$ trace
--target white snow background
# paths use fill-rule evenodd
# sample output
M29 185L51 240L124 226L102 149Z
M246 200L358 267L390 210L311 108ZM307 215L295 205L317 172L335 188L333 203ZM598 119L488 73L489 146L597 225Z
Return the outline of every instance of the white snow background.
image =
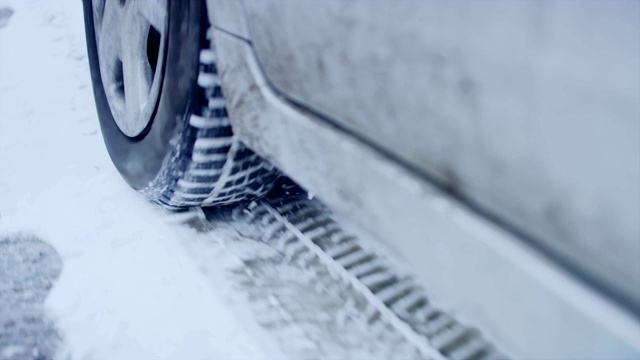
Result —
M55 320L64 341L58 357L78 359L145 359L280 358L282 354L250 317L244 303L228 293L234 290L224 276L205 276L193 260L184 241L202 236L187 228L171 222L169 217L127 186L111 163L102 140L94 104L86 53L81 1L0 0L0 7L11 7L15 12L6 27L0 28L0 236L20 232L32 233L54 246L63 259L63 269L46 302L46 308ZM221 272L238 261L218 247L214 247Z

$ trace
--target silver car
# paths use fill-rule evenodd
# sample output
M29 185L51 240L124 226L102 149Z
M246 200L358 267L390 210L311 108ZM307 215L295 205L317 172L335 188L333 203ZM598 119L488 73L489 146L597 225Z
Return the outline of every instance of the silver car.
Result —
M149 0L84 0L85 21L92 80L103 136L113 162L126 181L150 200L171 209L229 204L264 197L285 174L341 214L395 248L417 273L422 283L451 309L487 332L510 356L530 358L637 358L640 353L640 2L634 1L319 1L235 0L183 1Z

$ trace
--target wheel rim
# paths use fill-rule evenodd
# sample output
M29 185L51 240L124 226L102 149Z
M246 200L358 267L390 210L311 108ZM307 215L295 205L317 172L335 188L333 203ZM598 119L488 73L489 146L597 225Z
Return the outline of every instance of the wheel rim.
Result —
M168 18L168 0L93 0L94 23L101 78L109 106L114 119L120 130L129 137L135 137L143 132L151 121L159 98L163 74Z

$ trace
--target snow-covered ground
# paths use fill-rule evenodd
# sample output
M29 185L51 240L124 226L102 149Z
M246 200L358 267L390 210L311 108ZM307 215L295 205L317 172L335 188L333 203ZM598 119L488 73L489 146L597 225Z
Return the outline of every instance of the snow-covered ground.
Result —
M188 240L206 242L211 260L207 270L221 274L237 265L240 260L230 255L208 235L180 225L169 215L156 208L128 187L121 179L110 161L102 141L93 101L86 54L81 2L76 0L62 1L46 1L0 0L0 8L11 8L13 13L4 26L0 26L0 240L21 233L36 237L52 246L62 259L62 270L44 304L44 312L53 322L62 340L56 357L77 359L208 358L283 358L279 348L249 314L242 296L234 295L232 282L224 276L210 276L199 267ZM0 350L0 358L9 358L31 350L5 344ZM24 310L17 306L10 313Z

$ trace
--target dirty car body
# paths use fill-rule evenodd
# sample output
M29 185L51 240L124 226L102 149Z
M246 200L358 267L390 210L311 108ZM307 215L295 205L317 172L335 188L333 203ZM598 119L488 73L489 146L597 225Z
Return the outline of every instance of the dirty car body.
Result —
M453 303L473 312L483 299L491 310L504 303L503 315L482 314L486 324L502 327L510 307L521 314L529 301L532 311L556 311L552 301L520 300L519 285L482 262L493 258L474 259L472 266L456 260L457 253L474 250L464 242L476 242L461 223L446 227L465 241L455 245L424 218L433 215L429 203L442 196L507 234L508 240L555 259L574 276L618 300L637 317L640 301L640 85L639 4L626 2L466 2L224 1L211 4L209 12L220 57L224 90L231 96L229 109L237 131L246 143L327 202L351 216L384 239L400 246L414 263L433 262L417 267L431 270L428 285L450 295ZM422 247L426 251L451 251L454 264L448 265L421 252L411 256L417 242L443 242ZM500 301L485 295L472 296L441 282L453 280L457 287L482 287L481 293L500 293ZM536 321L530 322L531 333L555 326L546 317L538 330ZM398 172L416 182L415 189L397 179ZM328 133L319 140L305 138L321 133L314 125ZM245 101L264 102L246 110ZM301 163L290 152L309 158ZM524 339L532 334L517 332ZM560 332L548 331L549 338Z

